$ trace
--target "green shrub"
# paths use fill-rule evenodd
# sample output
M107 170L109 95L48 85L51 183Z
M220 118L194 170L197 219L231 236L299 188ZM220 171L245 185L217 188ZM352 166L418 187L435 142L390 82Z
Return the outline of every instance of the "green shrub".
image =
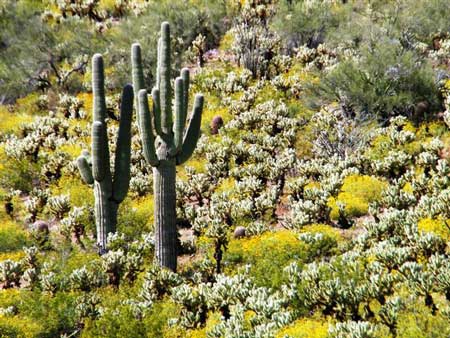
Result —
M40 170L39 165L31 162L27 159L19 159L9 158L4 154L2 146L0 149L0 160L3 164L0 164L0 186L8 190L10 189L15 190L20 190L23 192L28 192L32 190L32 185L33 181L37 176Z
M177 307L173 303L166 301L154 303L152 308L144 318L137 318L129 306L116 304L115 307L109 306L99 319L95 321L89 320L86 323L80 338L133 338L137 337L158 338L163 337L164 332L167 328L167 320L176 316L177 312Z
M405 51L397 44L382 42L372 47L364 49L360 58L341 61L334 69L324 76L319 86L314 91L330 101L337 101L344 105L346 109L366 117L375 118L385 122L389 117L397 115L405 115L422 120L430 117L442 107L439 91L435 82L434 71L426 60L420 58L411 51ZM418 116L414 115L419 103L424 103L427 108Z
M432 314L429 308L422 304L418 303L413 303L406 310L401 312L398 316L397 327L397 338L448 338L450 335L450 329L448 317L439 313L435 315Z
M23 229L21 229L18 225L11 221L2 221L0 227L0 253L6 252L10 252L20 250L25 246L30 245L30 239L27 232Z
M30 318L18 316L0 316L0 337L5 338L27 338L44 337L43 333L44 333L41 323L37 320L31 320Z
M64 334L69 335L73 333L76 329L75 317L75 303L76 295L73 293L58 292L53 296L43 293L39 290L33 292L29 291L22 294L21 301L18 305L19 313L25 313L30 319L26 321L31 323L34 321L39 323L43 331L36 337L45 338L59 337Z
M293 1L280 1L279 7L273 23L274 28L284 41L284 45L289 48L298 47L305 44L309 47L316 47L325 40L328 32L337 28L341 22L345 21L346 17L346 12L351 8L329 1L318 1L310 2L295 0Z

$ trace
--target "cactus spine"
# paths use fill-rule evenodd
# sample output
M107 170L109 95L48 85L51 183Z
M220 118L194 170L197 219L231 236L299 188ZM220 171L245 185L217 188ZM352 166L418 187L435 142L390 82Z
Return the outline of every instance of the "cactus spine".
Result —
M159 265L175 271L177 266L177 260L176 197L175 185L176 177L176 165L184 163L194 152L200 132L201 117L203 106L203 96L199 94L196 95L189 123L186 130L186 122L188 106L189 78L189 69L183 69L175 81L173 94L171 84L170 26L165 21L161 26L161 36L158 42L158 61L156 86L152 91L153 108L149 108L146 89L142 89L138 91L139 117L139 129L145 158L148 163L153 166L155 202L154 206L156 257ZM133 78L142 78L142 66L133 62ZM140 60L140 47L137 43L132 46L132 60ZM172 97L174 93L174 103L172 108Z
M131 125L133 105L133 86L127 85L123 88L120 112L120 121L116 147L114 173L111 172L107 128L105 119L106 115L106 109L104 85L104 72L103 59L100 54L95 54L92 59L93 107L92 142L92 157L86 150L78 157L77 163L82 179L88 184L94 184L96 231L97 229L97 243L100 254L106 252L107 234L116 232L117 214L118 207L128 192L130 177Z

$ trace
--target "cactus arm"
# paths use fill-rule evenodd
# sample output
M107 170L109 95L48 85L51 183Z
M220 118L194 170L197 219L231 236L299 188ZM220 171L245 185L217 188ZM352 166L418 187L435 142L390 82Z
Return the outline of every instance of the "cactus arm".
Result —
M177 154L180 150L182 145L183 139L183 135L185 124L186 118L184 114L185 109L184 108L184 82L182 78L178 77L175 81L175 112L174 135L174 154Z
M141 137L144 155L145 158L148 163L153 166L158 166L159 162L156 153L155 146L154 137L151 125L150 111L148 106L147 91L144 89L139 92L139 97L138 99L139 103L140 125L139 132L141 133Z
M180 154L177 157L177 164L181 164L188 160L194 151L200 134L201 118L203 108L204 98L202 94L197 94L195 98L194 105L189 124L188 128L186 132Z
M159 73L160 71L159 85L161 105L161 114L162 130L164 134L170 135L172 131L172 126L173 122L171 104L172 106L172 90L170 82L171 78L170 33L169 22L162 22L161 27L160 66Z
M188 104L189 93L190 79L190 73L188 68L183 68L181 71L181 75L180 75L183 80L183 98L184 118L184 123L182 124L185 124L187 116Z
M107 139L106 132L106 128L105 124L99 121L94 121L92 128L92 168L93 178L97 181L102 181L105 177L107 170L105 154L104 150L106 145L104 143Z
M160 86L160 69L161 51L161 36L158 40L157 47L157 63L156 80L156 87L159 88Z
M162 136L163 134L161 127L161 108L160 93L158 89L157 88L153 88L152 92L153 110L153 119L155 130L158 135Z
M113 184L113 199L119 203L124 199L128 191L130 178L130 167L131 145L131 127L133 104L133 87L128 84L123 89L120 112L120 122L118 134L115 158L115 168Z
M94 121L98 121L103 122L105 118L106 114L105 89L104 91L104 68L103 59L101 54L95 54L92 59L92 78L93 100L93 113Z
M142 62L141 49L140 44L134 43L131 48L132 68L132 79L134 91L135 99L135 105L137 109L137 105L138 107L137 98L138 94L140 90L145 88L143 69ZM139 114L137 114L137 122L139 127Z
M84 182L88 184L92 184L94 183L94 179L92 174L92 170L90 166L86 157L82 155L80 155L77 159L77 166L80 172L80 174Z

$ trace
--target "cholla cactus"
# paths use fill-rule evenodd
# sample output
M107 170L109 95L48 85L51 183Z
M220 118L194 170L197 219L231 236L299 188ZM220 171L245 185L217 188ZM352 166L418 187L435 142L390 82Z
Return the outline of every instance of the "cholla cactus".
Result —
M269 29L269 21L274 13L274 3L271 1L251 0L245 2L242 6L240 14L232 30L234 34L234 41L233 48L238 62L251 71L254 78L258 76L265 77L269 75L271 63L275 57L280 46L280 38L273 32Z
M94 185L95 205L95 215L97 235L97 244L101 254L105 252L108 234L116 232L117 212L119 205L124 199L128 191L130 178L130 156L131 134L131 124L133 105L133 90L131 85L127 85L123 88L120 116L120 122L116 145L114 172L111 172L107 129L106 124L106 106L104 88L104 78L103 59L100 54L95 54L92 60L93 75L92 79L94 96L92 134L92 158L86 151L76 160L81 176L86 183Z
M23 272L23 268L21 263L13 261L8 259L0 263L0 281L3 285L4 289L15 287L20 287L20 280L22 276Z
M84 224L85 214L87 210L83 207L76 207L71 211L70 211L67 217L61 220L62 227L61 231L65 236L66 238L71 239L72 233L75 238L75 242L79 245L84 248L84 246L81 240L81 236L85 235L85 226Z
M334 338L375 338L377 329L376 330L376 325L368 322L362 322L348 321L343 323L337 323L335 327L332 327L329 331L330 336Z
M68 195L60 195L56 196L53 196L49 198L48 197L47 205L49 212L54 215L57 219L62 219L65 214L68 213L71 207L70 199Z
M99 305L101 301L100 297L94 293L89 294L84 294L78 297L76 301L75 313L77 317L79 322L81 322L87 318L94 320L98 318L101 314L101 309Z
M132 48L133 72L134 81L140 85L135 88L139 90L139 128L145 159L153 167L154 181L156 248L156 257L160 266L165 266L175 271L177 263L176 197L175 183L176 179L176 166L188 160L194 151L200 132L201 115L203 107L203 95L197 94L194 103L193 111L187 129L185 127L187 117L189 90L189 69L182 69L180 76L175 80L174 93L174 107L172 107L171 66L170 32L169 23L165 22L161 26L161 36L158 43L158 63L156 87L152 90L153 110L149 109L146 90L141 89L143 75L140 57L140 45L134 44Z
M65 117L74 119L78 118L82 118L85 116L85 112L80 109L83 107L84 103L76 97L66 94L60 94L59 98L59 102L58 111L60 113Z
M144 281L140 295L147 307L149 306L154 302L162 298L166 295L171 293L172 288L176 287L182 284L183 281L181 277L175 273L167 269L156 266L152 266L144 277Z
M202 68L204 65L205 60L204 55L206 51L206 38L204 35L200 34L192 41L192 44L188 51L188 53L192 54L196 61L198 67Z
M72 271L72 272L69 276L68 281L69 285L72 290L79 290L85 292L89 292L96 288L106 285L107 281L107 276L100 271L96 268L92 269L89 269L85 266L80 268Z

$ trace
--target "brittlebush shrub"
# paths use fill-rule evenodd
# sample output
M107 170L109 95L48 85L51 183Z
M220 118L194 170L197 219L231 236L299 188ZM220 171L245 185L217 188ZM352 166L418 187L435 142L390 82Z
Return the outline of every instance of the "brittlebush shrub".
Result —
M299 261L304 262L308 259L307 249L307 245L298 239L298 235L294 232L284 230L276 232L270 232L250 238L237 240L238 239L231 240L224 260L229 263L242 263L251 265L251 275L254 277L256 284L273 287L279 287L283 280L283 268L292 261Z
M230 241L225 257L225 264L231 268L235 264L251 265L250 273L257 285L272 287L276 288L280 286L285 278L283 270L289 263L295 261L302 265L321 255L326 255L337 246L339 235L328 226L322 225L313 225L305 228L303 232L308 232L312 234L319 233L323 235L319 241L309 244L299 239L299 234L293 231L283 230L275 232L268 232L261 235L243 239L234 239Z
M296 321L289 326L279 331L275 338L328 338L328 323L314 319L303 318Z
M367 214L369 205L370 203L380 199L382 191L386 187L386 183L372 176L362 175L352 175L345 178L340 192L336 198L330 198L329 205L332 209L330 216L333 220L337 220L339 216L338 205L339 202L345 204L345 212L347 217L359 217Z
M441 237L445 240L449 240L450 238L450 226L448 222L443 220L426 218L425 219L421 219L418 223L418 227L419 231L427 232L431 232Z

